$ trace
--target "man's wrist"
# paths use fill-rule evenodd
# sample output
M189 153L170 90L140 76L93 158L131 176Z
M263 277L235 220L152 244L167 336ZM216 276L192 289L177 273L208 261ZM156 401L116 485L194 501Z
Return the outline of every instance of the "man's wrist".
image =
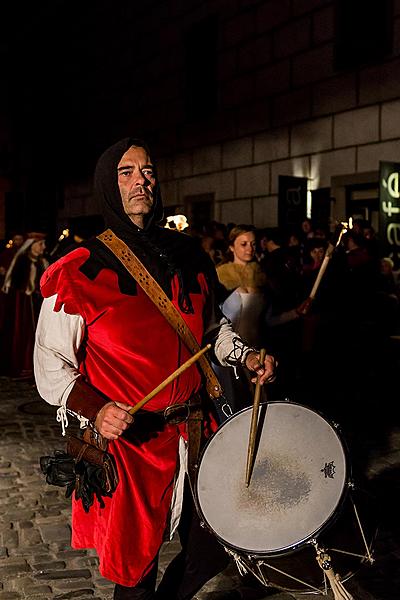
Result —
M249 347L249 348L245 350L242 356L242 365L246 367L247 369L247 359L250 354L253 353L257 354L258 352L255 348Z
M94 423L98 413L104 405L110 402L110 399L105 398L84 381L83 377L79 377L75 382L73 387L67 399L66 405L67 409L81 417L88 419L90 423Z

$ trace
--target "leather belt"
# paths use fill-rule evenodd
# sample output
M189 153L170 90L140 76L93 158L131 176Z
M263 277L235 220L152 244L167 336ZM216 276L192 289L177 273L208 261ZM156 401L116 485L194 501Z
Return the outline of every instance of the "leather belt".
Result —
M196 402L196 403L173 404L168 406L163 410L157 411L143 411L139 410L136 414L136 416L151 415L154 415L158 418L160 418L168 424L178 424L186 422L189 420L191 414L196 410L201 409L201 404Z

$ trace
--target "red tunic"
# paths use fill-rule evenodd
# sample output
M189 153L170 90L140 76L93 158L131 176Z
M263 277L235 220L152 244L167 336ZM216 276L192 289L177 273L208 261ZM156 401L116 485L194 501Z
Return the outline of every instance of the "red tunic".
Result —
M86 334L78 353L80 371L88 383L112 400L134 405L153 389L190 356L189 352L152 302L138 285L136 295L121 294L116 273L109 269L102 269L94 280L89 279L78 269L89 257L89 249L79 248L61 259L47 270L42 279L42 293L46 298L57 294L55 312L63 308L68 315L80 315L86 324ZM105 508L100 508L97 499L87 515L80 502L73 500L72 535L72 546L76 548L94 547L99 555L101 575L124 586L135 586L148 571L160 548L168 521L175 476L177 471L179 438L186 427L169 425L155 437L137 447L124 438L109 443L109 450L115 457L120 481L112 498L105 498ZM184 403L200 387L201 379L197 366L192 366L146 405L146 410L160 410L173 403ZM208 288L205 275L198 273L200 293L190 295L195 313L182 315L200 344L203 333L203 310L208 297ZM173 301L178 310L178 287L175 279L172 283Z

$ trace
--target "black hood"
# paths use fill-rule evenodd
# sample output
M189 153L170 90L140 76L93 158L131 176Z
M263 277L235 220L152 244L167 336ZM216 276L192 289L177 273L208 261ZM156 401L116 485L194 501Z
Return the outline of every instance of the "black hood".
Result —
M211 281L215 281L215 270L208 256L202 249L199 242L186 234L163 228L156 224L163 218L163 208L156 170L156 185L153 191L154 202L152 210L143 229L136 226L125 213L118 185L117 167L123 154L132 146L143 147L151 157L147 144L137 138L127 137L107 149L98 161L95 172L95 193L100 202L106 226L126 243L164 290L170 299L172 296L171 282L174 276L178 277L179 286L178 305L184 313L192 313L193 309L189 293L201 293L197 275L202 272ZM137 285L123 265L105 245L97 239L86 241L83 245L90 250L90 257L79 269L90 279L95 279L103 268L111 268L118 274L119 288L123 294L137 294Z
M139 229L130 219L124 210L118 184L117 167L122 157L131 146L136 146L144 148L150 157L151 155L149 149L143 141L132 137L128 137L119 141L110 147L102 154L97 163L94 179L95 194L100 203L102 212L106 226L111 228L117 236L123 239L129 244L131 238ZM156 185L153 190L153 207L151 212L146 219L144 231L148 231L163 218L163 209L159 184L155 164L154 167L156 181Z

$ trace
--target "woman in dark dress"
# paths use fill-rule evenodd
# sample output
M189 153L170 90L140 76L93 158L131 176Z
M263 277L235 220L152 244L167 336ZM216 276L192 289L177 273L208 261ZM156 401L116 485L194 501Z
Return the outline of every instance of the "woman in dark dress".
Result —
M42 300L39 288L40 277L48 266L48 262L43 255L46 247L44 234L31 234L15 255L6 274L2 291L5 295L5 316L1 338L1 369L4 375L21 378L31 378L33 374L33 350L37 318L39 313Z

